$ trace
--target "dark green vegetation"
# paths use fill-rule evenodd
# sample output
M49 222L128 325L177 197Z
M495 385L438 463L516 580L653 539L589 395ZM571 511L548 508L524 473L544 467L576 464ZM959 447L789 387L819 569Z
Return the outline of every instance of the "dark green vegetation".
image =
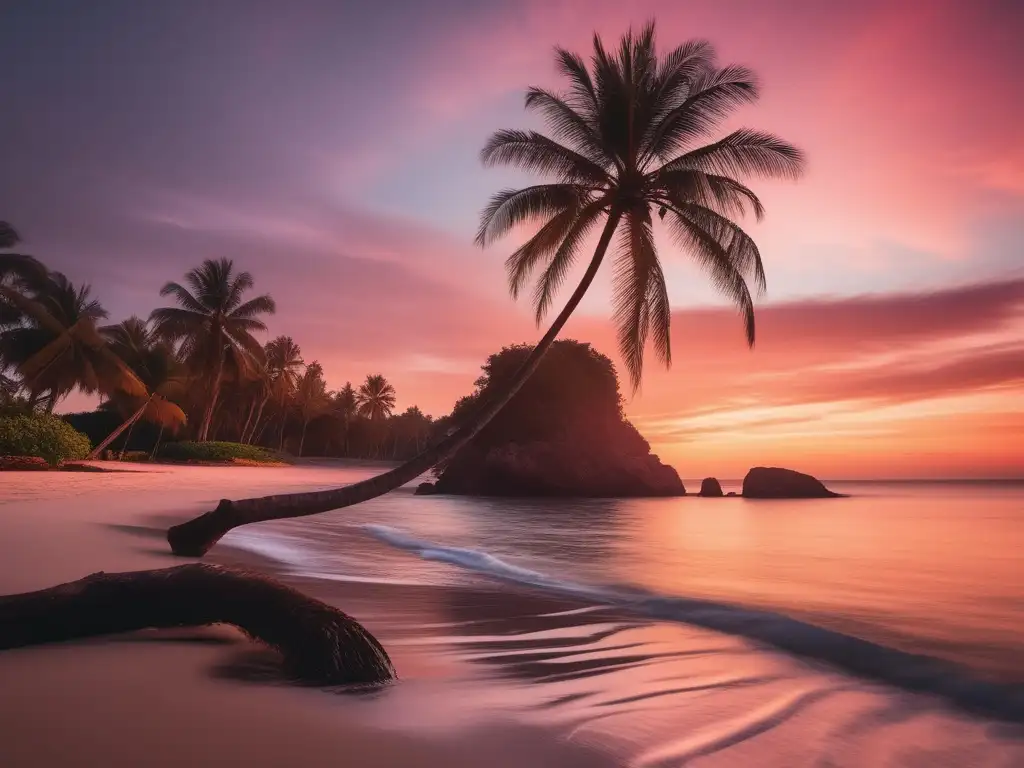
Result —
M183 441L163 444L157 453L159 458L171 461L193 463L229 463L235 461L257 463L276 463L281 461L278 455L264 447L228 442L209 441L205 442Z
M16 413L13 408L8 412L0 408L0 456L42 457L51 467L66 461L85 459L92 447L88 438L58 417L43 413Z
M301 682L322 685L376 685L394 680L395 670L382 645L354 619L335 608L263 576L242 571L203 564L190 564L167 569L122 573L96 573L81 580L30 593L0 597L0 650L152 628L192 627L221 623L231 624L280 653L286 674Z
M797 178L803 170L802 152L771 134L744 128L720 136L720 127L736 108L758 99L755 74L741 65L718 66L712 45L699 39L658 54L653 23L637 34L627 33L612 51L596 35L590 63L570 51L556 49L556 64L567 88L559 93L539 88L528 88L525 105L542 116L551 135L522 130L499 130L487 142L480 156L486 165L508 165L543 177L535 185L497 193L483 211L477 241L483 247L521 227L533 227L536 233L506 259L510 291L515 298L535 274L534 301L538 323L546 316L589 235L601 232L580 281L545 334L500 391L492 391L469 418L421 454L390 471L359 483L333 490L222 502L217 509L169 531L168 539L174 553L201 556L230 528L249 522L313 514L355 504L396 489L451 457L493 418L531 376L593 282L613 244L613 309L620 349L634 388L638 386L648 341L666 366L671 360L669 299L654 236L655 222L663 222L674 241L703 268L714 285L735 303L744 319L748 344L755 338L751 280L756 291L764 288L765 276L758 247L734 219L750 214L760 219L764 206L744 181L751 178Z
M534 373L501 411L459 452L439 467L442 471L434 488L437 493L509 496L643 496L680 495L686 492L673 468L661 464L646 441L624 415L617 377L611 360L587 344L571 340L556 341ZM487 359L475 393L458 401L451 418L455 426L472 418L480 403L505 388L533 350L529 345L507 347Z

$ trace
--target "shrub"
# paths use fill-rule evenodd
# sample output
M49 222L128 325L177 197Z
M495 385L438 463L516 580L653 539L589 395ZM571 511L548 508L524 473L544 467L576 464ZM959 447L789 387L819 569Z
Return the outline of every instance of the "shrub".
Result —
M160 458L175 461L216 462L227 462L238 460L264 463L281 461L276 454L260 446L228 442L199 442L183 441L185 442L167 443L161 447L158 454Z
M42 458L52 465L56 465L64 461L85 459L91 449L91 443L87 437L73 428L59 417L48 414L33 413L16 415L0 415L0 455L31 456Z

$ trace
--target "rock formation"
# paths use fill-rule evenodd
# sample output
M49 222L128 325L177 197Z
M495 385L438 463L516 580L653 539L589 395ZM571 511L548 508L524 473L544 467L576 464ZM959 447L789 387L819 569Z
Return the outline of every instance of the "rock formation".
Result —
M825 488L823 483L812 476L789 469L772 467L755 467L749 471L743 481L742 494L745 498L770 499L827 498L841 496Z
M723 491L719 482L715 477L708 477L702 481L699 495L703 497L723 497Z

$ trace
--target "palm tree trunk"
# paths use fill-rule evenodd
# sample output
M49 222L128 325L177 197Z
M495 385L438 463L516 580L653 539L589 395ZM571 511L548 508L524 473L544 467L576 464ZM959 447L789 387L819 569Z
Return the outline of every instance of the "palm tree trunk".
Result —
M279 441L279 452L284 450L285 432L287 414L287 410L285 404L285 397L282 393L281 404L281 423Z
M209 400L205 410L203 419L197 439L200 442L206 442L210 429L214 411L219 394L223 375L225 350L223 348L219 355L214 379Z
M256 406L256 397L253 397L248 410L247 416L242 429L239 434L238 441L240 443L245 443L245 436L249 428Z
M532 374L589 288L600 267L622 213L614 208L609 216L590 264L576 289L549 329L505 388L481 405L474 418L464 423L425 451L399 466L372 478L335 489L261 497L234 501L223 499L214 510L169 529L167 536L172 551L177 555L197 557L203 555L228 531L240 525L277 519L312 515L356 504L388 493L419 477L440 462L452 456L475 436L512 398Z
M261 400L257 409L255 415L249 428L243 434L241 442L247 444L252 442L255 437L260 424L265 405L269 398L269 394L266 394Z
M134 420L129 428L128 428L125 439L119 454L119 460L123 460L126 451L135 426L141 421L141 417Z
M86 460L94 460L101 455L102 451L108 447L123 431L133 425L137 420L141 418L152 399L152 394L148 400L131 416L127 419L90 452Z
M304 442L306 434L308 423L308 419L304 419L301 432L300 441L298 449L298 456L302 458L303 452Z
M161 425L156 441L150 455L151 462L155 457L159 449L165 427Z

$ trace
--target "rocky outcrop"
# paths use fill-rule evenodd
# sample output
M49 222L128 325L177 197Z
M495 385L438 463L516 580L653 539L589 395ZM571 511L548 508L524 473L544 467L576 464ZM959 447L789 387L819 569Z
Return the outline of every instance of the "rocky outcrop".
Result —
M0 456L0 471L46 471L52 468L44 458L31 456Z
M583 445L564 442L507 443L481 452L471 445L464 448L456 461L440 475L432 492L442 494L519 497L532 496L584 497L660 497L685 495L685 488L674 468L664 464L653 454L622 454L601 445Z
M708 477L702 481L699 495L703 497L723 497L723 492L722 487L717 479L713 477Z
M828 490L822 482L810 475L783 468L769 467L755 467L749 471L743 481L742 494L744 498L767 499L832 498L841 495Z
M428 482L423 482L419 484L414 492L414 495L433 495L437 493L434 483Z

